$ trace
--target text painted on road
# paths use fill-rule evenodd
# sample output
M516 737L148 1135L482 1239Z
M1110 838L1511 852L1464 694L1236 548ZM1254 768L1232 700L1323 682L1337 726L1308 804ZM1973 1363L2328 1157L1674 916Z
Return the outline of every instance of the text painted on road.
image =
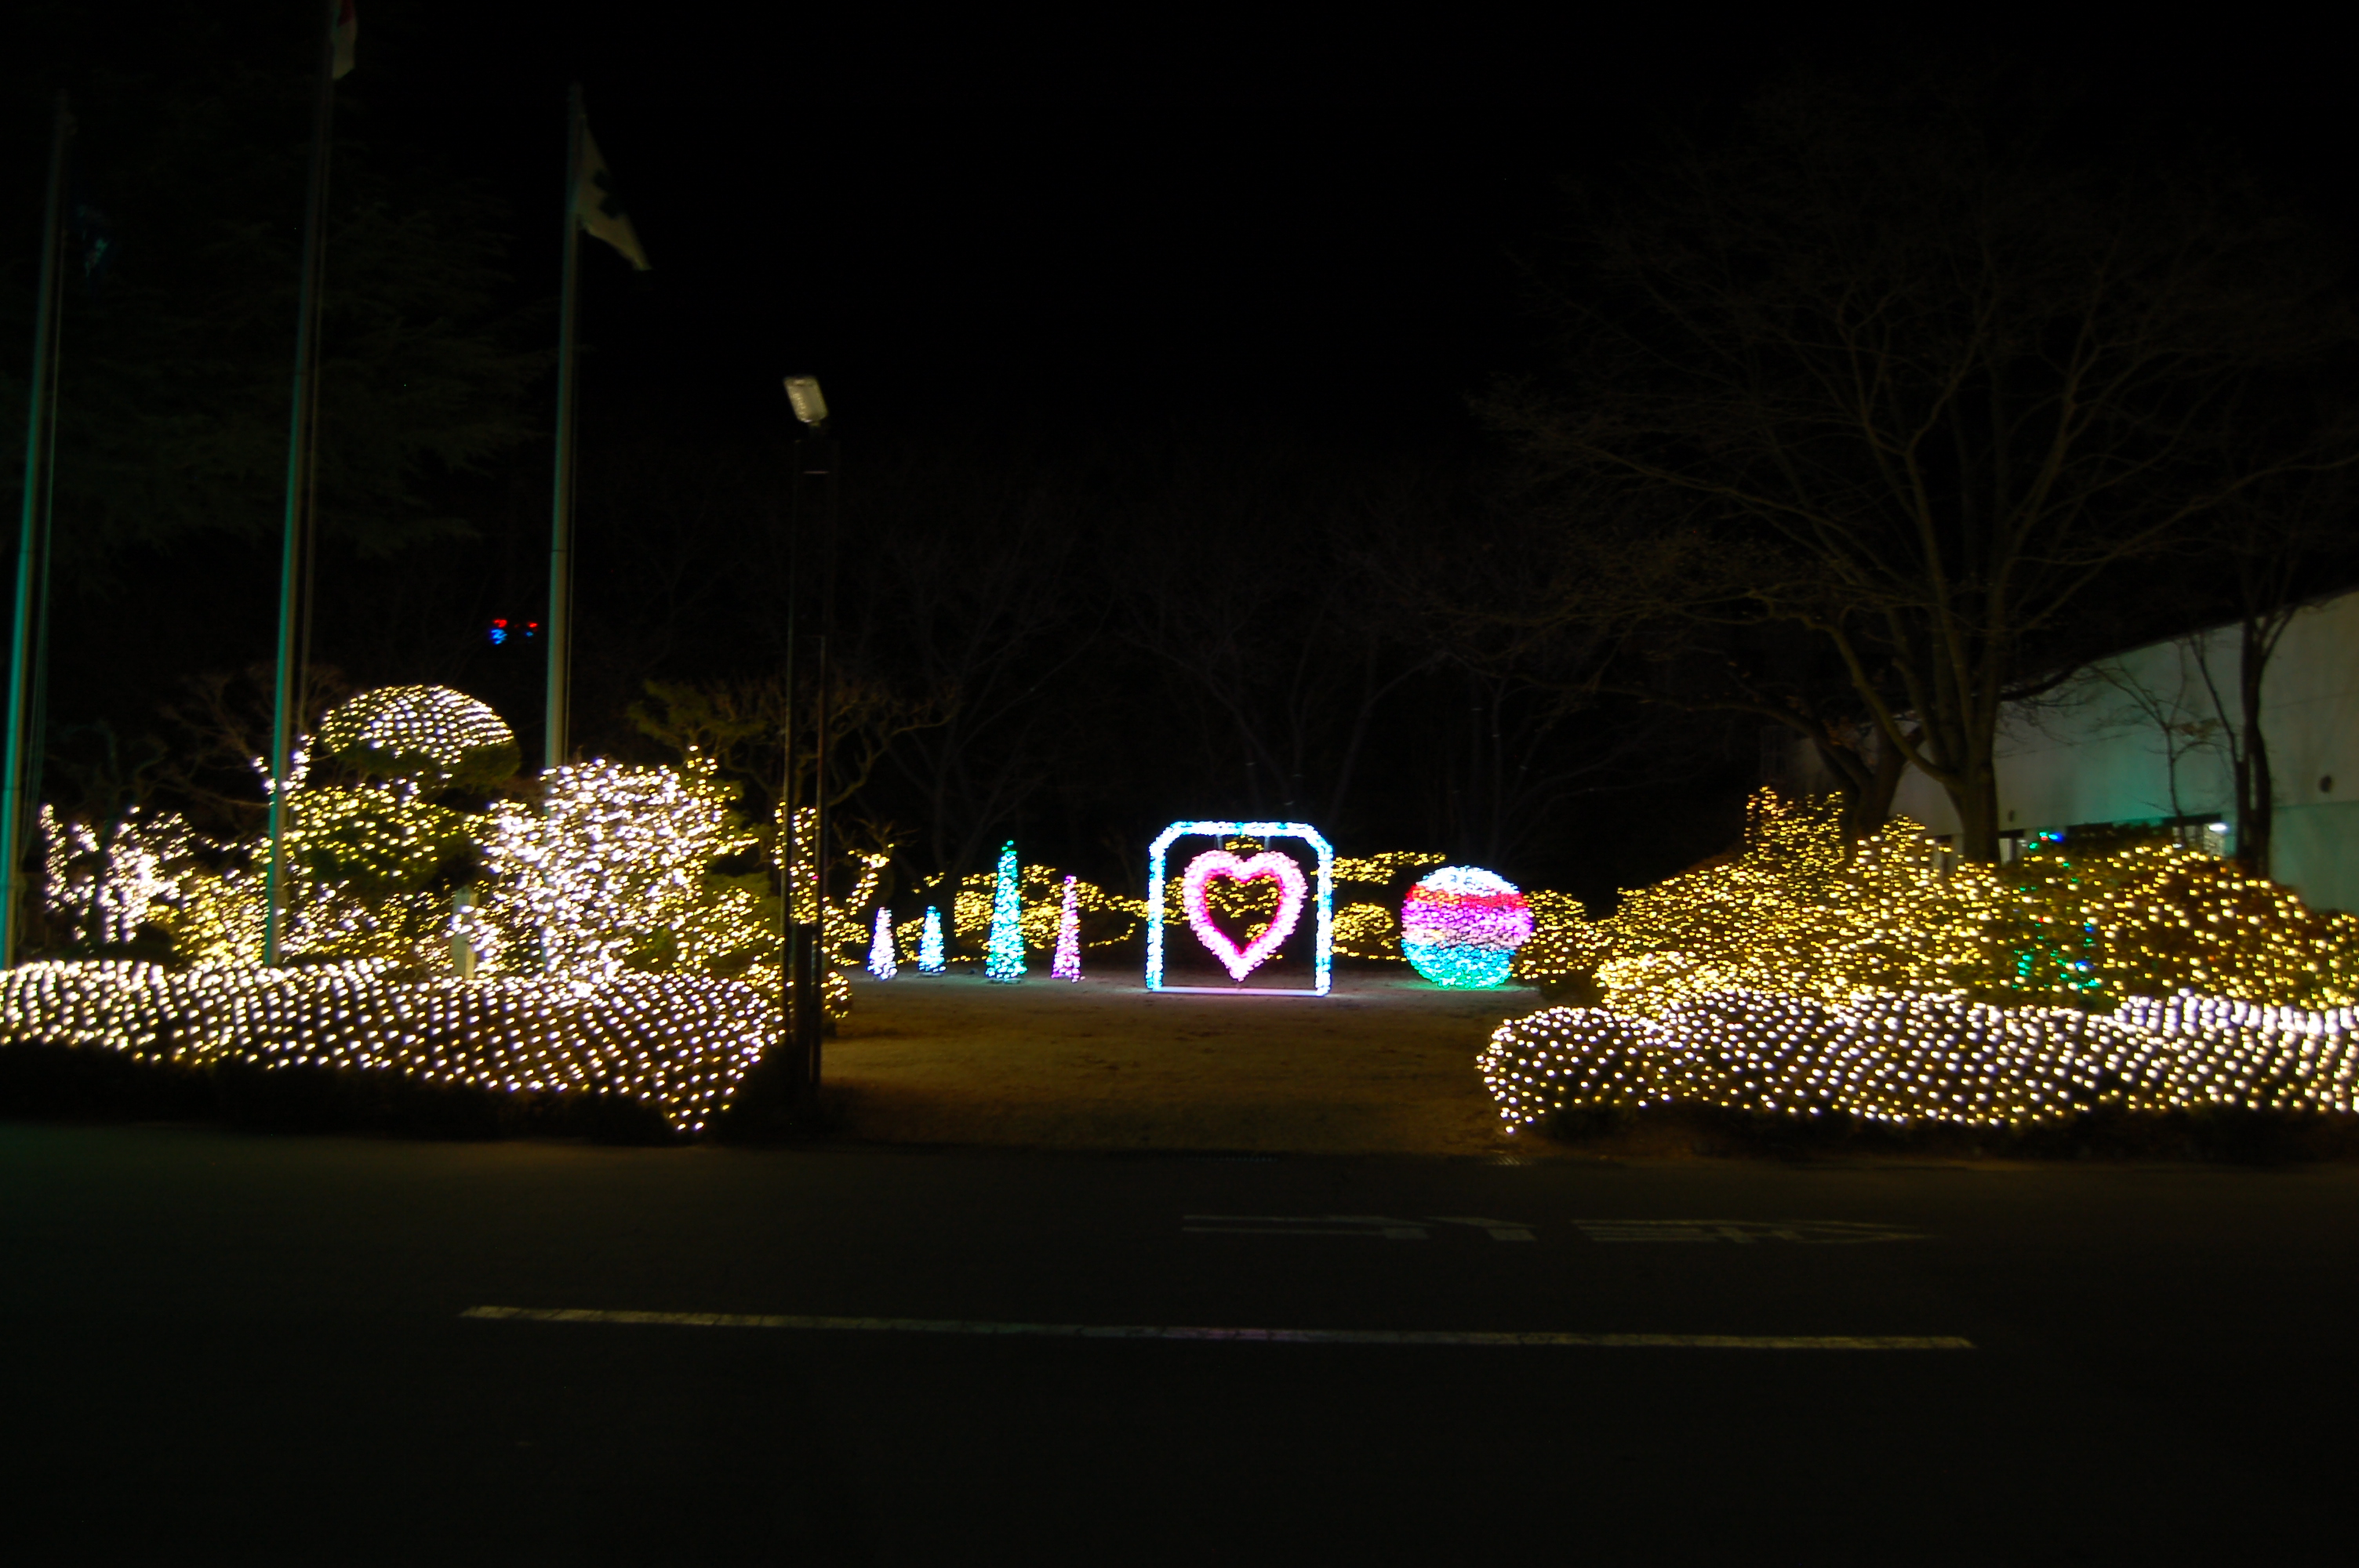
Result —
M1493 1241L1528 1242L1535 1239L1533 1231L1522 1222L1467 1217L1426 1217L1416 1218L1344 1215L1293 1216L1230 1216L1199 1215L1183 1217L1182 1230L1189 1233L1303 1237L1339 1236L1403 1241L1430 1240L1434 1227L1464 1227L1487 1234Z

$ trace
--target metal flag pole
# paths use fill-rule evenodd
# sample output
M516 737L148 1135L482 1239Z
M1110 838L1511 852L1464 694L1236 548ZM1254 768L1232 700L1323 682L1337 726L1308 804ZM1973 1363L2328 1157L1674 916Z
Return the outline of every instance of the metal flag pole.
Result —
M288 882L284 845L291 814L295 735L304 695L300 628L307 613L301 607L314 532L313 474L324 219L336 59L336 28L342 0L325 0L301 253L298 332L293 379L284 520L270 767L269 850L266 877L266 965L281 962Z
M73 127L65 92L56 94L37 288L32 369L28 385L27 440L14 600L4 778L0 778L0 968L15 964L24 925L26 886L22 862L26 840L28 711L38 696L33 690L33 670L40 656L35 635L36 605L45 600L49 535L47 498L57 362L57 318L61 282L60 220L66 150Z
M565 764L569 753L571 562L573 511L575 394L575 336L580 224L578 205L585 122L581 85L575 82L569 89L567 158L560 319L557 406L549 610L545 768L553 770Z

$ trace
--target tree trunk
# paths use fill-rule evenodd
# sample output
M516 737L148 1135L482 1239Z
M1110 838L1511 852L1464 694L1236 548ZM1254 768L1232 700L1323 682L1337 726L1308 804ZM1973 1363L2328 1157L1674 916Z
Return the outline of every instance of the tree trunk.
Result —
M1995 760L1987 741L1978 744L1970 741L1968 752L1953 781L1944 783L1959 820L1957 849L1962 860L1987 864L1997 861L1999 814Z
M1906 755L1876 731L1869 729L1857 747L1838 743L1821 731L1811 730L1809 738L1838 784L1841 805L1838 821L1847 846L1873 836L1889 821L1897 787L1909 766Z
M1844 806L1843 830L1847 838L1855 841L1874 835L1890 819L1896 793L1908 765L1906 757L1888 744L1879 744L1866 774L1847 795Z
M2262 685L2273 641L2253 617L2247 616L2242 624L2238 684L2242 743L2234 773L2236 819L2236 861L2248 871L2262 878L2271 876L2274 821L2274 782L2263 725Z

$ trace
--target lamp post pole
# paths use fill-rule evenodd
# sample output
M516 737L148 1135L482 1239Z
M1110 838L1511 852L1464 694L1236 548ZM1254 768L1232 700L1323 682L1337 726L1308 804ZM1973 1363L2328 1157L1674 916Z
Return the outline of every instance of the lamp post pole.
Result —
M814 1100L821 1079L824 1008L821 988L823 958L828 831L827 786L829 699L828 639L832 627L836 452L826 404L816 377L788 376L785 384L795 416L803 427L792 449L787 666L789 710L786 745L786 786L781 804L783 920L782 1050L792 1104L801 1108ZM792 715L797 602L804 532L815 517L823 530L818 568L818 626L814 660L812 828L809 843L810 917L797 920L795 873L806 845L797 828L797 785ZM812 493L823 484L824 499Z

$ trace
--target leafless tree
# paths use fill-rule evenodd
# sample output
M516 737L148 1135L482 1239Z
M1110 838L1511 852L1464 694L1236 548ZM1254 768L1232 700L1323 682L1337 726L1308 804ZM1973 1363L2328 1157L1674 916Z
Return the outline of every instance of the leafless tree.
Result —
M1486 408L1531 460L1538 494L1552 484L1647 520L1648 537L1610 542L1643 553L1625 621L1797 629L1832 655L1879 743L1939 783L1955 803L1968 858L1997 854L1996 725L2002 705L2060 665L2078 662L2072 622L2115 568L2180 543L2196 524L2281 480L2350 463L2354 449L2321 427L2275 417L2267 442L2245 438L2256 399L2354 342L2335 265L2290 211L2248 178L2209 163L2123 169L2060 148L2060 132L1995 90L1903 82L1864 89L1795 84L1765 97L1725 146L1685 151L1586 207L1582 265L1556 300L1571 338L1570 385L1505 387Z
M2193 654L2209 696L2233 782L2236 860L2256 875L2271 875L2277 785L2264 724L2266 675L2285 633L2323 580L2345 581L2354 552L2350 528L2355 488L2350 470L2274 474L2242 492L2220 509L2210 555L2224 554L2231 564L2236 611L2236 658L2232 676L2215 669L2207 640L2196 639Z

